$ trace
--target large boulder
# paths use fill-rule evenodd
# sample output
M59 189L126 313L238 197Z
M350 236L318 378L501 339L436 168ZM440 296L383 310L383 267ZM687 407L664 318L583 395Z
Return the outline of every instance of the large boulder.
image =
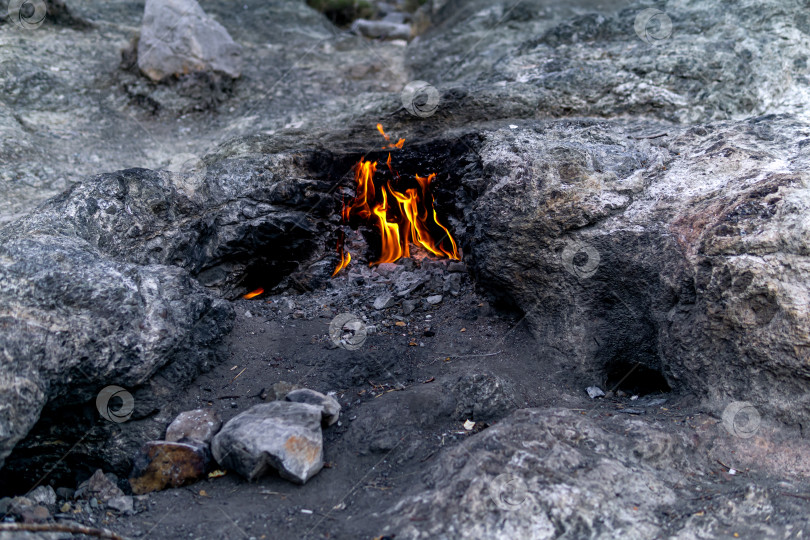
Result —
M683 539L712 538L737 535L761 538L782 538L795 528L797 516L772 512L780 494L748 480L730 486L728 478L716 478L716 463L706 455L690 428L672 430L672 419L642 420L630 415L589 415L573 409L520 409L496 425L444 452L421 477L409 494L387 509L383 534L409 540L457 538L491 540L575 538L639 540L662 537ZM802 502L790 503L801 515ZM715 435L700 434L708 440Z
M810 421L810 370L808 366L810 286L810 231L805 217L810 206L810 158L807 152L809 125L790 116L766 116L739 122L711 124L689 129L670 127L662 131L614 122L570 121L543 123L527 129L502 129L485 134L480 150L483 172L465 179L468 188L481 191L467 216L471 260L479 281L521 307L536 337L569 369L603 376L611 387L622 383L626 375L649 377L636 382L651 392L661 373L671 387L697 392L718 413L733 400L751 401L763 416L793 425Z
M235 43L224 27L206 14L196 0L147 0L145 7L137 53L139 69L155 82L170 76L209 71L226 75L232 78L238 78L241 73L241 46Z
M0 443L0 464L32 427L47 404L53 409L90 402L107 386L120 386L134 394L131 416L133 421L158 411L182 387L221 356L221 338L230 331L234 310L216 292L231 296L245 290L245 279L260 252L270 257L260 264L262 279L278 279L308 257L323 254L320 237L328 230L319 216L333 213L333 204L323 205L326 183L308 179L310 158L270 156L259 159L225 159L191 175L135 169L93 177L40 207L36 213L0 229ZM133 441L121 455L132 455L142 441ZM99 457L119 446L107 443L98 450ZM284 246L269 253L262 247L274 242ZM125 439L130 423L119 424ZM57 430L76 428L77 424L57 426Z

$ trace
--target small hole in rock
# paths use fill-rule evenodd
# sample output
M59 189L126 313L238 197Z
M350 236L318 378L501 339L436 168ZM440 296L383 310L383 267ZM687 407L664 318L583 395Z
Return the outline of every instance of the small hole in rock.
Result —
M654 393L670 392L671 388L664 377L660 372L638 363L618 362L611 365L607 370L606 389L616 391L620 390L629 394L641 396Z

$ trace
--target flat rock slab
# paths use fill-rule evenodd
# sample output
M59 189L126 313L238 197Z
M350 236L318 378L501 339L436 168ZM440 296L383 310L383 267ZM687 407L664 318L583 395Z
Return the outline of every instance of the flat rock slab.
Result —
M235 471L252 481L266 473L271 468L276 469L281 477L296 483L303 484L323 468L323 457L321 423L322 412L320 407L303 403L293 403L285 400L257 405L231 419L213 439L212 448L214 457L221 466Z
M177 487L191 483L202 477L207 472L210 462L210 456L205 445L193 442L181 442L151 441L145 444L136 458L134 464L134 468L129 480L133 493L142 494L160 490L170 487Z

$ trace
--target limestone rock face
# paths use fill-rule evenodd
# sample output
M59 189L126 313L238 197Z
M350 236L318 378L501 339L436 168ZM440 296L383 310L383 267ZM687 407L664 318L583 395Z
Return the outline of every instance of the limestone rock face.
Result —
M172 75L183 75L195 72L210 71L227 75L232 78L239 78L241 71L241 48L230 36L225 28L206 14L195 0L147 0L145 7L138 48L138 68L155 82Z
M213 455L217 462L224 467L234 470L250 480L254 480L272 469L276 469L283 478L302 485L323 468L323 456L321 424L322 411L320 407L303 403L295 403L287 401L275 401L252 407L228 421L214 438L212 444Z
M559 538L561 530L573 538L625 538L637 540L666 536L684 538L719 537L729 521L763 536L783 524L767 523L772 499L767 490L752 483L745 487L745 498L725 493L717 495L727 510L722 516L712 516L696 525L693 515L673 516L667 510L685 496L681 484L684 469L705 474L712 470L712 462L692 439L695 432L674 432L665 423L639 420L629 415L615 415L605 425L572 409L519 409L502 421L449 450L421 476L421 485L385 512L390 521L382 532L410 540L465 538L507 540L518 538L547 539Z
M298 168L290 158L272 159L259 166L251 160L229 160L208 166L206 175L185 175L134 169L94 177L41 206L37 212L0 230L0 379L0 463L34 424L47 403L56 407L91 402L105 386L118 385L134 395L131 421L104 426L121 428L116 440L132 437L135 442L124 454L133 455L144 439L132 423L157 410L171 398L175 390L212 365L222 351L221 338L230 331L234 309L216 293L236 286L248 263L265 243L284 238L282 249L273 251L267 268L279 267L279 275L303 258L320 253L316 240L323 187L317 182L290 178Z
M809 319L810 232L805 217L810 209L810 160L806 148L809 125L790 116L765 116L743 121L667 130L667 136L614 122L568 121L546 123L530 129L502 129L486 134L481 150L484 187L468 217L473 266L480 281L504 293L523 310L541 344L563 353L565 366L585 372L602 371L615 382L637 365L662 373L671 385L693 389L720 413L723 404L736 399L750 401L786 424L805 423L810 418Z

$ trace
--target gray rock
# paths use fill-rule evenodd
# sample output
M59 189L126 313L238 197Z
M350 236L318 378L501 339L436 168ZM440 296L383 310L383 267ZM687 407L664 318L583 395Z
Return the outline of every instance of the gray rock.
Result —
M214 409L196 409L196 410L181 412L168 427L166 431L165 440L171 442L179 441L184 438L189 438L207 444L221 427L222 423L218 415Z
M393 306L395 302L393 295L389 294L384 294L379 296L374 300L373 307L377 310L381 310L386 309Z
M377 265L375 269L382 276L386 277L391 275L396 272L399 267L396 263L382 263Z
M34 502L35 504L52 505L56 504L56 494L54 490L51 486L40 486L27 494L27 498Z
M570 121L549 123L541 132L506 129L488 135L481 152L487 185L466 222L475 231L470 241L478 280L506 293L523 311L540 345L563 353L559 366L586 374L602 373L613 385L638 366L648 370L645 380L663 379L697 393L718 414L739 395L756 404L759 411L788 424L810 420L810 376L794 353L810 332L810 319L794 299L807 290L809 268L805 226L799 217L810 208L810 192L799 179L810 173L810 156L802 145L810 124L788 116L768 116L674 131L657 146L630 138L636 129L616 122ZM762 376L762 365L769 365L767 378Z
M431 305L435 305L439 304L442 300L443 299L442 295L434 295L426 297L426 302Z
M9 407L0 413L0 461L37 421L42 406L58 398L54 405L94 401L99 389L111 384L124 387L134 394L133 421L160 408L178 387L182 387L223 353L220 338L232 328L233 308L211 291L232 295L243 293L234 280L243 274L252 255L273 238L285 237L277 267L289 269L296 256L320 256L321 240L315 241L319 213L310 211L329 188L317 181L284 180L296 157L269 156L262 166L250 160L229 159L209 165L204 178L135 169L93 177L39 208L37 213L0 229L0 312L20 314L5 321L0 344L10 362L0 364L0 398ZM129 429L114 440L122 442L90 449L96 456L116 461L117 471L125 475L131 464L118 462L122 456L133 456L144 440L161 437ZM258 208L254 218L248 221L236 218L247 205ZM64 423L54 429L81 431L82 426ZM213 237L210 224L220 222ZM116 426L112 422L100 428L111 430ZM210 203L214 213L203 210Z
M467 273L467 267L465 263L460 261L453 261L448 264L447 268L448 272L454 273L456 272Z
M372 21L364 19L356 19L351 26L351 31L364 37L384 39L397 39L408 40L411 36L411 28L408 24L386 21Z
M688 442L688 436L674 435L661 426L641 424L633 417L614 417L610 431L576 412L564 409L523 409L445 452L422 478L423 486L391 506L385 515L390 521L381 532L405 539L450 538L482 538L504 540L519 538L550 539L559 537L559 530L577 531L576 538L649 538L669 534L672 520L660 514L660 508L677 501L676 488L684 473L675 464L687 464L705 471L706 460L684 461L688 449L694 453L694 443ZM633 511L626 511L628 501L632 501ZM758 518L765 517L761 511L756 513ZM599 516L612 516L608 521Z
M404 300L402 303L402 311L403 315L408 315L413 312L416 308L418 304L415 300Z
M594 399L598 397L605 397L605 392L600 389L599 387L595 386L590 386L586 388L586 391L588 395L591 399Z
M322 423L324 427L330 426L338 421L341 408L340 404L334 396L330 395L325 395L319 392L309 389L303 388L289 392L285 398L288 401L299 403L304 403L316 406L320 408L322 412Z
M138 48L138 68L155 82L173 75L184 75L194 72L210 71L223 74L233 78L239 77L241 72L241 48L230 36L225 28L206 14L195 0L146 0Z
M124 495L125 496L121 496L115 497L107 501L107 507L115 510L120 513L125 514L134 514L134 502L133 497Z
M443 292L451 294L453 296L457 296L460 294L462 278L463 274L459 273L452 273L446 277L443 286Z
M125 495L119 487L118 488L115 476L109 473L106 476L101 469L97 469L93 475L87 480L80 484L75 493L75 497L91 501L95 499L105 502L111 499Z
M228 421L212 441L213 456L221 466L235 471L251 481L265 474L270 468L276 469L282 477L296 483L303 484L320 471L323 465L323 455L321 426L322 408L308 404L284 401L277 401L254 406Z
M793 77L785 66L804 65L802 49L810 42L810 35L800 29L806 18L800 3L738 3L732 8L710 1L667 3L665 16L673 24L670 35L648 42L635 29L635 19L649 4L601 3L597 12L592 0L579 0L551 6L543 0L529 0L516 7L505 0L444 1L433 14L433 28L408 48L408 62L414 77L440 87L475 88L469 93L442 96L441 107L445 114L487 114L491 118L531 118L538 109L548 116L599 116L633 115L683 123L706 122L774 112L801 113L802 95L810 84L805 67L801 69L802 77ZM727 44L746 42L745 48L731 47ZM774 35L791 36L780 40L769 39ZM470 43L475 43L475 54L469 54ZM701 24L693 24L697 14Z
M511 393L503 379L491 373L483 371L463 374L456 379L444 385L455 400L455 407L453 413L453 418L458 421L472 420L477 422L498 420L516 408L512 401Z
M59 499L65 500L69 500L74 498L75 493L76 489L65 487L57 487L55 492Z
M407 271L402 271L397 277L394 285L397 296L402 297L407 295L417 290L426 280L426 276L415 273L417 272Z

